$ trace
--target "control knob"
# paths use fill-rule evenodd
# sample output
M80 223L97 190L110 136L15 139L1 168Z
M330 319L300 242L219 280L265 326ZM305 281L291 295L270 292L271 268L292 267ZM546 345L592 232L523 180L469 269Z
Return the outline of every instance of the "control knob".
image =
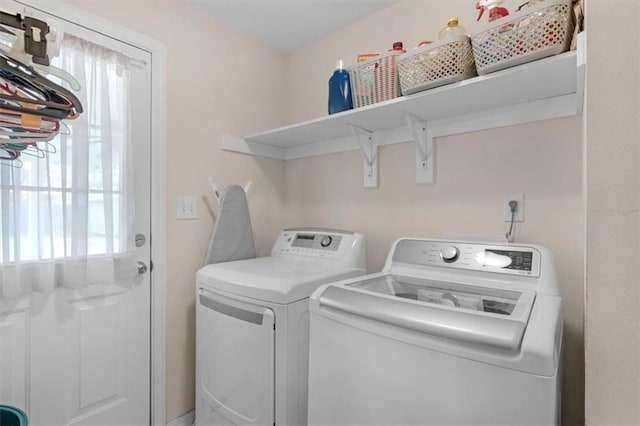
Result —
M330 245L332 241L332 237L330 236L324 236L321 240L320 244L321 244L322 247L326 247Z
M449 246L445 247L441 250L440 255L441 259L446 263L450 263L454 262L458 259L460 252L458 248L454 246Z

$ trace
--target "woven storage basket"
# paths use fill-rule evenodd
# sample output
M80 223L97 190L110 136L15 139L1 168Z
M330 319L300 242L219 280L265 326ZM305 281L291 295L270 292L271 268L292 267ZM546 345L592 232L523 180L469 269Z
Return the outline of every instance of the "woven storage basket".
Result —
M398 60L398 71L401 90L403 95L409 94L455 82L477 75L474 60L470 39L468 36L460 35L416 49L409 53L401 55Z
M574 26L571 0L547 0L539 4L529 7L509 16L497 20L475 32L471 38L477 71L480 75L561 53L569 49Z
M400 53L394 51L357 64L349 70L350 74L351 89L354 109L360 107L395 98L399 96L400 92L397 69L397 58Z

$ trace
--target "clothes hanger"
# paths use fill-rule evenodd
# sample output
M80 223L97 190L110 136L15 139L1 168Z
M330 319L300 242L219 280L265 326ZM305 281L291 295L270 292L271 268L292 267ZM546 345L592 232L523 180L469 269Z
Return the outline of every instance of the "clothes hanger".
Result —
M48 141L42 141L35 143L33 146L40 151L44 153L50 154L54 154L58 151L55 145ZM39 144L42 144L48 148L46 149L42 148Z
M46 154L53 154L57 152L57 148L47 140L39 140L31 142L12 140L8 142L2 141L0 138L0 148L13 154L12 156L26 154L40 158L44 158ZM46 148L44 148L38 145L43 143Z
M22 114L18 117L8 117L0 116L0 142L9 141L20 143L44 142L49 141L56 137L59 133L59 122L53 123L53 126L49 128L42 128L43 119L37 116L26 114ZM32 124L34 125L28 126L25 124Z
M0 126L11 129L49 131L58 132L60 128L60 123L62 123L67 130L69 128L64 123L58 120L45 117L41 117L29 114L30 113L17 113L13 111L2 111L0 108Z
M51 81L39 75L37 71L30 65L49 66L49 59L47 55L47 35L50 29L46 22L30 17L23 17L19 14L12 14L0 11L0 29L4 32L16 37L10 48L0 44L0 70L5 70L1 75L4 79L12 82L14 86L22 87L22 94L29 94L31 98L42 99L60 104L47 106L58 109L69 109L72 105L78 113L82 112L82 106L72 93ZM76 79L66 72L59 70L62 78L69 82L71 86L80 87ZM17 29L23 33L21 38L13 32L8 30L5 26ZM60 118L54 114L47 114L55 118ZM57 73L52 68L51 73Z
M0 142L3 137L16 138L20 138L24 137L29 138L36 138L43 141L47 141L52 139L57 136L57 132L47 131L34 130L30 131L22 131L21 132L22 128L18 128L18 130L14 130L0 126Z
M47 66L49 65L49 59L47 53L47 35L50 29L47 23L38 19L29 17L24 17L20 14L13 14L0 11L0 25L2 25L20 30L24 32L23 36L24 42L24 51L33 56L33 62ZM9 32L5 28L4 32Z
M24 137L14 138L0 137L0 144L10 145L9 144L16 146L21 145L30 145L40 143L44 143L48 142L54 138L49 139Z
M23 144L9 143L7 144L1 144L5 150L9 150L18 153L18 155L27 155L38 158L43 159L48 151L40 149L36 144Z
M37 64L31 64L35 69L42 74L53 76L57 77L67 82L73 90L77 91L81 91L81 86L79 82L68 72L56 67L52 66L45 67Z
M39 101L54 102L61 105L56 106L63 109L70 109L70 103L54 91L43 87L29 80L24 78L24 75L32 74L32 70L26 70L29 74L20 71L16 63L11 60L4 64L2 63L5 59L0 52L0 79L3 83L3 92L7 96L15 96L17 101L23 101L28 103L32 101ZM6 88L9 90L4 90Z
M70 110L81 104L76 103L77 99L73 99L74 95L59 86L54 87L55 83L51 82L38 74L34 69L28 68L12 59L9 59L0 51L0 77L5 84L11 89L13 89L13 95L30 99L41 100L58 103L54 108Z
M13 104L27 104L49 108L66 111L72 111L72 107L68 105L44 100L27 98L19 96L11 95L0 93L0 100L4 100L4 104L10 103L5 101L12 101Z
M60 135L68 136L72 134L71 130L67 124L63 121L58 121L57 124L58 126L57 131L58 131ZM61 130L63 127L65 130L63 133Z
M17 84L11 81L16 79L16 76L7 74L7 71L0 70L0 92L9 95L20 96L35 99L46 100L46 93L39 88L31 85L23 85Z
M22 88L27 91L31 90L42 93L44 97L47 101L59 103L65 105L69 108L70 114L57 112L51 109L36 115L41 115L61 119L69 118L70 119L77 118L83 111L82 105L78 99L73 93L40 75L32 68L14 59L7 56L4 52L0 52L0 77L14 85ZM17 111L24 111L19 108L8 108Z
M56 148L49 143L60 133L56 130L51 130L31 129L20 126L10 125L4 125L0 124L0 145L6 150L19 153L23 153L41 158L44 158L46 152L55 152ZM37 144L47 144L47 149L42 148Z
M2 159L2 155L0 152L0 165L14 168L15 169L19 169L23 167L23 163L21 159L17 158L14 159L9 161L3 161ZM2 149L0 146L0 151L1 153Z
M20 156L20 152L18 150L10 149L9 148L4 146L4 144L0 144L0 160L16 160Z
M74 91L81 91L81 85L74 76L66 71L51 65L46 66L33 62L32 57L25 52L24 39L11 32L16 38L11 48L0 43L0 51L4 52L6 55L24 64L33 68L41 74L53 76L67 82Z
M72 75L56 67L51 67L47 53L47 36L50 27L45 22L18 14L14 15L0 11L0 33L11 35L15 39L8 37L11 47L0 44L0 164L21 168L23 164L19 157L24 154L42 158L48 153L56 153L56 147L50 143L60 132L60 120L77 118L84 110L77 97L70 91L47 78L43 75L54 76L68 83L73 90L80 90L80 84ZM5 27L16 28L24 33L20 36ZM66 130L70 133L68 126L63 123Z

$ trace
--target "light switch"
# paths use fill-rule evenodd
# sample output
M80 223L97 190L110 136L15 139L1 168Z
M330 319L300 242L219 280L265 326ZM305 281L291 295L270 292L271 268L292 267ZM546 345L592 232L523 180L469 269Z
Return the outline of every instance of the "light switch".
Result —
M182 220L185 219L198 219L198 202L196 197L188 196L182 196L177 198L177 204L176 219Z

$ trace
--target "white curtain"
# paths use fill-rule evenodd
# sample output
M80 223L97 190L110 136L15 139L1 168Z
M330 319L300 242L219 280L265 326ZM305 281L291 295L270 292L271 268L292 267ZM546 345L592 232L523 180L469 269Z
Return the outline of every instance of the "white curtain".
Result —
M21 155L22 167L0 166L0 298L13 298L32 291L51 291L58 287L80 288L88 285L125 280L135 274L133 166L129 133L129 87L128 58L116 52L66 34L59 55L51 63L74 76L80 84L81 90L75 93L85 109L80 118L65 121L60 133L50 146L39 145L43 150L52 151L39 158ZM64 81L56 80L60 84L69 87Z

